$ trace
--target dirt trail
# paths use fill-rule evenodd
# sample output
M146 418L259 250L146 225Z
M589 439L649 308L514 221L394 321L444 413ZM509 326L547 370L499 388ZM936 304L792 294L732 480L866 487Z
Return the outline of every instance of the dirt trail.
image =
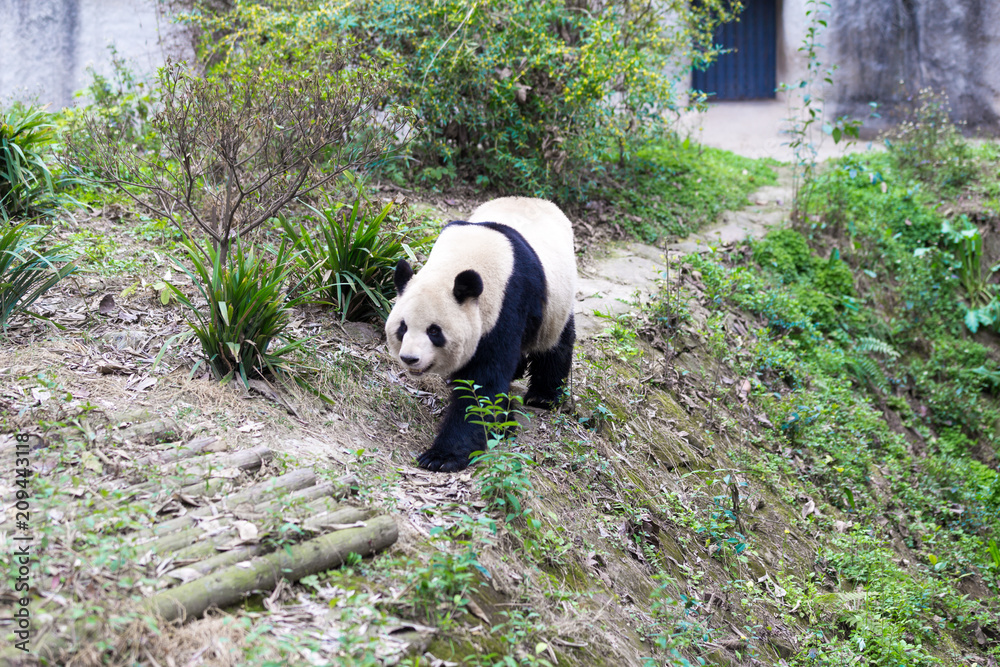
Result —
M608 316L613 317L635 310L636 291L643 295L653 294L657 291L656 280L663 277L667 267L666 254L672 258L694 252L707 252L711 247L740 241L748 237L758 238L764 235L769 228L781 224L789 216L792 196L791 170L785 168L780 169L777 185L763 187L748 197L748 205L744 210L724 212L717 222L683 240L658 247L636 242L608 245L581 263L575 317L578 336L582 338L592 337L605 329L609 323Z

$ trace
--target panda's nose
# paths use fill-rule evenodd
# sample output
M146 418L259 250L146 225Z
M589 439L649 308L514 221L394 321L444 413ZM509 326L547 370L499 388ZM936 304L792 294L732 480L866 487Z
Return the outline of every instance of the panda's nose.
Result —
M419 358L411 356L400 356L400 360L407 365L412 366L419 362Z

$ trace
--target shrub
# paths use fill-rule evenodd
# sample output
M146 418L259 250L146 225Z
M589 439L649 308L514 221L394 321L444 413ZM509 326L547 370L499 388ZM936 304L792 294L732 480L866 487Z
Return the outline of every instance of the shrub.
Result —
M335 203L321 210L313 208L319 219L313 232L301 221L297 227L285 219L281 219L282 227L299 252L297 264L311 276L307 283L311 293L319 292L325 301L333 305L345 320L385 319L391 307L390 301L395 294L393 279L395 264L404 252L413 259L412 245L421 248L428 240L413 238L416 230L404 226L391 228L387 217L395 206L391 201L380 209L364 196L360 188L353 204Z
M607 0L595 8L585 3L556 0L511 0L471 3L464 0L370 0L338 6L307 0L292 3L236 0L224 15L198 14L190 19L209 36L202 54L207 60L223 60L236 51L255 48L255 44L279 42L288 50L333 36L352 35L359 53L387 53L396 64L401 83L394 100L415 109L423 131L415 138L413 176L434 180L453 174L464 179L519 193L574 198L599 174L604 156L613 155L621 160L668 123L665 113L682 105L677 92L693 58L699 66L711 61L719 50L712 39L716 25L735 16L740 5L721 0L692 3L660 3L653 0Z
M805 238L797 231L790 229L779 229L771 232L754 246L754 259L764 268L774 272L783 284L790 285L795 306L787 306L776 311L770 306L760 311L773 320L778 311L783 315L778 321L789 319L788 315L800 310L813 326L825 331L830 331L839 325L848 311L854 309L854 277L850 268L841 258L835 249L827 260L814 256ZM768 297L768 303L773 303L774 294ZM790 321L798 319L794 315Z
M42 238L35 241L30 240L25 233L34 228L23 223L16 226L10 226L0 234L0 328L6 330L10 318L22 312L29 313L28 309L35 300L61 280L76 270L75 264L67 264L58 269L53 265L69 261L62 253L66 247L55 248L47 251L40 250Z
M40 108L28 105L16 104L0 115L0 220L7 222L16 217L25 216L44 207L51 202L55 192L53 177L46 160L46 153L55 141L55 132L50 115Z
M287 297L285 290L286 280L294 269L294 258L287 255L286 242L282 244L272 262L258 255L254 248L238 243L229 265L224 264L221 253L210 246L201 249L189 240L183 244L194 269L194 274L178 261L178 266L186 273L207 303L207 312L197 306L178 288L168 284L179 302L195 316L189 323L202 346L203 353L214 375L223 382L238 376L246 387L251 379L267 376L276 377L294 370L284 356L302 347L302 341L291 341L284 333L290 319L290 310L301 303L301 299ZM206 254L210 262L203 261ZM281 347L272 347L277 342Z
M96 115L87 122L95 140L71 145L76 160L95 169L107 182L118 187L158 217L170 221L190 238L190 220L210 238L226 263L230 238L242 238L275 216L287 203L331 181L345 170L363 167L378 158L406 114L375 114L389 88L388 78L375 62L351 62L342 50L330 44L319 44L308 50L287 54L266 50L232 61L228 67L202 77L175 63L162 68L159 77L161 110L152 118L152 130L162 150L149 152L126 141L127 126L106 123Z
M784 282L796 282L800 277L810 274L812 265L812 253L804 237L796 231L791 229L778 229L769 233L754 249L754 258L760 265L770 267L781 277Z

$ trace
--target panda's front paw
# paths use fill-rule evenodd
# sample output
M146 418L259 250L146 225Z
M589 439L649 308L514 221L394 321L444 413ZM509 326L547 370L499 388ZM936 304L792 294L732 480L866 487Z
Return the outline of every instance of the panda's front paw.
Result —
M437 472L454 472L463 470L469 466L469 458L467 454L456 454L432 447L417 458L418 465L423 468Z
M525 396L522 403L526 406L546 410L551 410L558 406L560 401L558 396L544 396L537 394L533 394L529 391Z

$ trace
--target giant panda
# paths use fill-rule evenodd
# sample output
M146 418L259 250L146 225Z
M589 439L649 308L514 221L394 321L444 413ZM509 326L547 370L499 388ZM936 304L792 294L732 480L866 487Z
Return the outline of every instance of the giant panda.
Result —
M548 409L559 402L560 389L569 374L575 337L573 313L577 277L572 226L561 210L548 200L508 196L481 204L467 221L454 221L444 227L420 272L415 274L404 258L396 266L394 280L398 296L385 325L390 352L410 374L436 373L450 380L469 380L480 387L478 395L492 397L509 391L510 382L526 372L530 380L524 403ZM432 447L417 458L420 466L433 471L452 472L468 467L470 453L486 449L484 427L466 421L466 411L473 399L453 384L451 401Z

